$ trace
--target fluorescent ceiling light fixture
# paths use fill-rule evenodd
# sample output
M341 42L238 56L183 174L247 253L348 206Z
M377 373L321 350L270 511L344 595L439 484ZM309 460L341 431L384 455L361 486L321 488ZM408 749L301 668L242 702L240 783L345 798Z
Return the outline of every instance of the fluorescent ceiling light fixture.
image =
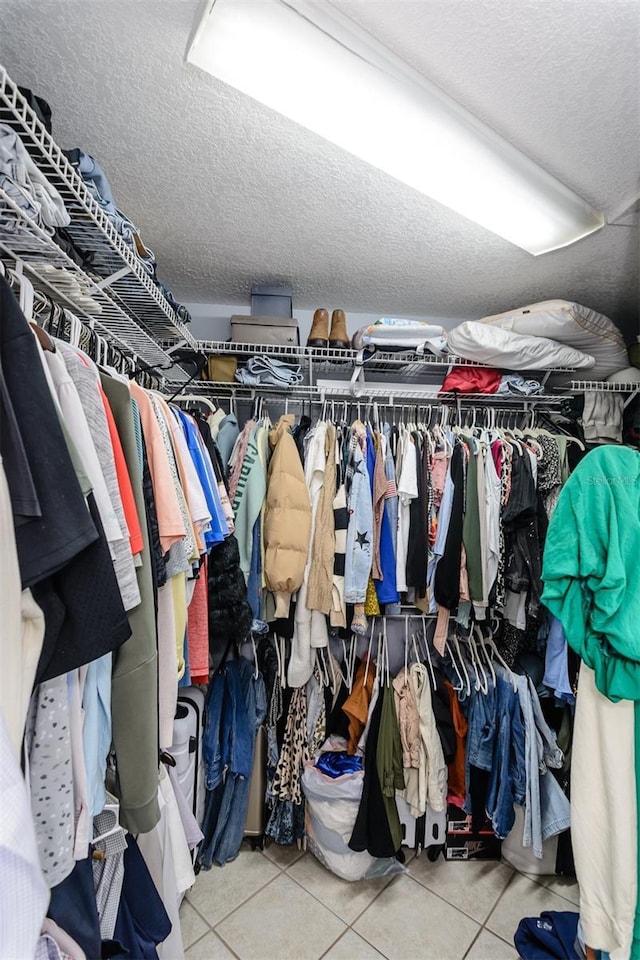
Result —
M214 0L199 25L187 54L187 61L440 203L536 256L566 246L602 228L605 217L502 137L480 121L328 3L303 0Z

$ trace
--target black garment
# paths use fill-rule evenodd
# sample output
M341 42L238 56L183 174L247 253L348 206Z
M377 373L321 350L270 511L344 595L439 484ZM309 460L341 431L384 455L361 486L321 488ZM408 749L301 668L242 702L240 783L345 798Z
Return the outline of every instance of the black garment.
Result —
M51 889L51 896L47 915L73 938L84 952L88 960L98 960L101 956L101 939L99 919L97 910L91 856L77 861L71 873L59 884Z
M541 559L537 519L538 511L538 499L531 464L527 453L521 453L514 447L512 461L511 490L502 517L505 535L505 581L507 588L515 592L528 591L528 610L533 615L537 614L540 599Z
M462 444L457 442L452 453L450 468L454 489L451 514L443 555L437 565L434 580L434 597L438 604L453 612L457 611L459 600L460 575L462 551L462 539L465 487L465 454Z
M487 819L486 814L486 808L491 776L491 772L481 769L471 764L469 766L469 793L471 801L472 831L473 836L477 836L484 827Z
M349 739L349 718L342 709L343 704L345 703L349 695L349 690L342 680L335 706L332 710L327 710L326 733L327 738L331 736L340 736L347 740Z
M143 433L141 436L143 452L142 490L143 494L151 558L151 568L156 592L161 587L167 582L167 562L162 550L156 506L146 447Z
M216 482L222 482L226 484L225 472L219 450L213 439L209 425L205 418L201 414L193 411L191 414L193 416L211 460Z
M51 122L52 114L51 108L47 101L43 98L35 94L28 88L22 86L18 87L19 92L36 115L38 119L42 124L47 132L51 135L52 131L52 126Z
M17 421L3 374L0 361L0 450L11 502L14 526L16 527L31 520L42 516L35 486Z
M23 588L31 586L60 570L99 537L98 531L90 516L74 470L42 367L35 339L12 291L4 278L0 275L0 362L42 515L20 525L16 528L16 542Z
M432 690L432 706L437 728L443 751L445 762L448 766L455 759L457 747L457 738L452 715L449 695L443 674L438 670L434 670L436 681L436 691ZM429 673L429 682L431 676L428 664L424 663Z
M406 570L408 587L415 588L417 596L422 599L426 594L428 554L427 498L424 481L422 436L417 432L413 432L412 437L416 447L416 465L418 497L413 499L410 503L410 520Z
M359 852L367 850L372 857L394 857L397 852L393 842L381 787L377 771L376 758L377 747L383 703L382 692L374 706L365 748L363 789L359 809L349 845L352 850Z
M219 657L229 643L239 645L249 636L253 618L247 599L246 585L240 566L239 550L236 537L232 535L213 547L209 556L208 571L209 601L209 648L214 659Z
M124 853L124 879L120 903L115 927L114 936L130 953L124 955L137 960L157 960L158 956L156 947L168 937L172 928L171 922L135 839L129 833L126 838L127 848Z
M131 631L123 605L112 561L93 494L90 494L87 501L99 538L73 559L61 570L32 587L33 596L45 617L45 634L36 676L36 684L61 675L117 649L129 639Z
M53 238L60 248L80 267L85 271L93 267L95 259L95 252L84 250L79 247L70 233L66 228L54 228L53 234Z
M311 418L303 413L298 423L293 428L291 432L298 451L301 463L304 467L304 439L311 425Z

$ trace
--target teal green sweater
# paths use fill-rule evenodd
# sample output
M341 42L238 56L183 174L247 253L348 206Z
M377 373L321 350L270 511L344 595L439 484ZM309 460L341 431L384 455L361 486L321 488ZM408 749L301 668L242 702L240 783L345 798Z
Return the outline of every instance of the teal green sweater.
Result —
M555 511L551 519L545 545L542 578L544 582L542 601L562 624L568 643L594 671L597 688L612 701L627 699L635 701L636 796L640 826L640 454L630 448L604 446L589 453L580 463L563 488ZM631 960L640 959L640 912L637 906ZM640 828L638 834L638 862L640 866Z
M542 578L544 582L543 602L562 623L568 643L595 672L597 688L611 700L640 698L640 454L632 449L604 445L584 457L563 488L549 526L544 553Z

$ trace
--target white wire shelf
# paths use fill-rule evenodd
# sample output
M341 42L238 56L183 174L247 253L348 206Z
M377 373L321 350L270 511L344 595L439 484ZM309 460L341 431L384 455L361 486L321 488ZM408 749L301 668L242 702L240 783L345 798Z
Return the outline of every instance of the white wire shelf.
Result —
M387 406L407 404L432 406L444 403L511 408L524 410L533 408L557 408L570 400L571 396L556 394L541 394L528 396L484 394L461 394L453 392L439 393L437 387L413 388L391 388L382 384L366 384L364 390L355 396L350 390L348 382L325 385L321 384L313 385L304 384L293 386L258 385L251 386L232 381L194 381L185 388L187 393L205 397L233 397L238 400L252 400L260 397L287 400L306 400L312 402L322 402L327 399L337 399L360 405L375 401ZM172 384L169 376L166 388L180 389L180 384Z
M66 229L80 249L93 254L92 270L99 276L101 285L108 286L121 310L156 339L193 341L193 337L145 269L140 260L121 238L104 212L89 194L81 178L42 125L2 66L0 66L0 121L14 129L37 166L60 193L71 218L71 223Z
M441 373L455 366L465 366L495 369L486 365L452 355L441 357L411 349L394 351L373 349L359 351L352 349L340 350L329 348L287 344L241 343L218 340L195 340L191 345L193 349L207 355L234 356L241 360L257 355L266 355L299 365L311 374L349 372L356 367L377 374L391 373L402 374L403 379L413 380L425 375ZM556 373L571 373L574 369L565 367L547 371L536 371L544 378Z
M4 191L0 188L0 250L10 259L22 264L35 288L68 309L129 356L138 358L151 367L169 371L173 380L184 381L189 375L174 365L172 359L144 329L136 323L109 294L109 290L98 286L55 242L52 238L30 219Z
M616 382L579 380L571 380L567 388L572 392L581 393L590 391L595 392L632 393L640 391L640 383L631 381L629 382Z
M590 381L588 380L571 380L568 389L574 394L582 394L589 392L609 393L624 394L626 398L623 405L625 410L640 392L640 383L632 381L624 382Z

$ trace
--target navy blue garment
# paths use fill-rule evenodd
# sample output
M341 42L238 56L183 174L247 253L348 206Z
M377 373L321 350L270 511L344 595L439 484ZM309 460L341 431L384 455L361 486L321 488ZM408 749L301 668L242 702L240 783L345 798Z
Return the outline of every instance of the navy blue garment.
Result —
M77 861L71 873L59 884L51 889L51 896L47 915L73 938L83 950L87 958L101 958L101 936L99 919L97 910L91 857Z
M132 960L158 960L157 945L163 942L170 934L172 926L161 898L156 888L136 841L131 835L127 834L127 849L124 853L124 879L119 909L114 934L115 939L121 943ZM99 956L99 954L87 954L87 957ZM89 859L89 873L91 868Z
M336 778L346 774L358 772L363 770L363 764L361 756L350 756L345 752L323 752L318 759L315 765L322 772L332 778Z
M582 960L575 947L579 914L572 912L544 911L539 917L525 918L520 921L513 941L522 960Z

